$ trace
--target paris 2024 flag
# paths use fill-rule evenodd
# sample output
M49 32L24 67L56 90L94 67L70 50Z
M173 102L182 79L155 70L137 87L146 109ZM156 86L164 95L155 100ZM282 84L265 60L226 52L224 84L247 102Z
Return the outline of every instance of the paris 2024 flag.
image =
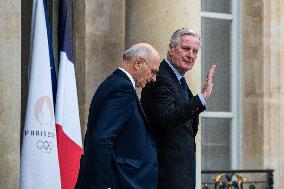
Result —
M21 162L20 185L20 189L61 189L58 155L56 131L55 126L54 109L52 88L51 75L51 62L49 44L44 4L43 0L35 0L34 2L31 43L31 60L29 76L29 87L28 98L22 143L21 154Z
M69 22L69 18L66 0L60 0L59 5L59 14L58 37L59 41L59 68L57 88L56 105L55 111L57 136L58 148L59 162L60 166L61 182L62 189L73 189L75 185L77 180L80 163L80 158L83 152L82 147L82 142L80 124L78 104L74 62L73 64L71 34Z

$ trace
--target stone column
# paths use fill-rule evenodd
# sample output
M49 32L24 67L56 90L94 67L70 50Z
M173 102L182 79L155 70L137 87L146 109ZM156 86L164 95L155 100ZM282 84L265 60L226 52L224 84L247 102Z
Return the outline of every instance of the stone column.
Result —
M263 158L264 164L264 168L271 168L275 170L274 179L274 188L281 188L284 184L283 175L284 177L284 129L282 123L284 123L284 51L284 6L283 1L279 0L272 1L264 0L263 3L264 7L263 12L263 40L264 44L263 49L263 77L264 75L263 84L263 92L264 96L263 101L264 123L263 121L264 129L264 143L263 150L264 154Z
M0 186L4 189L17 189L19 185L20 145L20 132L21 110L21 2L17 0L11 0L9 1L1 0L0 13L0 90L0 149L1 153L0 160Z
M73 19L74 17L73 26L73 46L74 50L73 50L75 66L76 82L77 86L77 90L79 109L80 121L82 137L82 141L84 141L84 136L86 128L87 121L87 117L88 113L86 107L86 88L85 81L86 77L85 73L86 73L85 67L86 55L86 37L85 32L86 30L85 1L81 0L82 1L73 1Z
M263 2L256 0L251 1L245 1L242 8L243 12L242 25L243 32L242 51L242 59L244 63L242 65L242 99L242 107L243 111L242 113L243 121L241 145L242 152L241 163L241 168L246 169L253 169L262 168L263 162L263 146L264 114L263 110L264 88L264 70L263 39L263 31L262 27L263 17L263 7Z
M140 42L146 42L152 44L159 52L162 58L165 58L167 53L169 41L172 34L176 29L183 27L188 27L200 33L201 27L201 19L200 12L201 8L200 1L190 0L185 1L183 0L174 0L176 1L168 0L143 0L145 1L137 0L126 0L126 21L125 36L126 34L125 44L126 48L130 47L133 44ZM201 72L200 57L199 57L195 66L186 76L189 84L194 93L200 92L201 80ZM197 188L201 188L200 184L201 172L201 149L200 151L201 146L200 129L197 138L197 178Z
M78 61L76 67L77 74L79 103L80 104L81 122L83 139L85 133L89 108L92 96L100 83L104 80L106 76L112 73L122 61L122 54L124 50L125 12L125 2L120 0L86 0L76 2L76 34L76 45L75 49L76 53L76 61Z
M280 188L284 183L283 179L284 173L284 144L283 140L284 134L284 130L282 124L284 120L284 76L283 72L284 68L284 3L280 0L271 1L267 0L260 1L255 0L251 1L246 1L243 5L243 54L243 96L243 111L242 154L242 167L246 169L257 169L261 168L268 169L274 169L274 188Z

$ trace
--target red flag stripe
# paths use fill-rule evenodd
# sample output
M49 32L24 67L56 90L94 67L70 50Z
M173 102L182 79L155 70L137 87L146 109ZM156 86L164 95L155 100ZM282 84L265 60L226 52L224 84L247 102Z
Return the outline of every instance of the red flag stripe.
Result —
M56 129L57 135L58 141L57 139L58 147L58 152L60 168L61 182L61 187L70 189L74 187L76 183L80 164L80 159L82 152L83 154L82 148L78 145L64 133L64 132L61 125L57 124L56 125Z

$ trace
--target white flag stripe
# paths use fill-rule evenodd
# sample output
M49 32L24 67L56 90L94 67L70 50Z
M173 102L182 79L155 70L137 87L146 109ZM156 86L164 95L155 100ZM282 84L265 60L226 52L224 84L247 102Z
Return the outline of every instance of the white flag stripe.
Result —
M64 132L77 144L82 147L82 143L80 125L80 124L77 93L76 84L75 72L73 63L69 61L67 56L65 52L61 51L60 54L60 64L59 71L57 95L56 118L56 123L62 126Z
M61 188L59 167L56 136L54 113L52 90L50 70L50 63L49 50L43 0L38 0L34 3L35 7L34 22L32 46L32 52L29 83L29 90L27 106L24 129L21 156L20 188L23 189L39 189L37 188L46 189L59 189Z

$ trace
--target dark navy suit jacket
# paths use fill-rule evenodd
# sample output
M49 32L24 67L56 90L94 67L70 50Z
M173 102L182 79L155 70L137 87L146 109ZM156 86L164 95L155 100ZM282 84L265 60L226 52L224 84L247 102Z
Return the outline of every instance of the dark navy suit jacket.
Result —
M158 189L194 189L195 185L194 171L195 155L195 136L198 130L198 115L205 110L205 106L203 106L198 96L193 96L189 88L188 90L189 96L189 100L187 101L184 95L183 90L175 74L166 61L163 61L157 74L157 81L148 84L142 91L141 98L141 102L156 136L158 159Z
M85 137L84 146L84 154L81 159L80 169L76 186L77 189L104 189L108 188L115 189L156 189L157 185L157 164L156 149L151 130L142 108L140 104L135 90L130 80L123 71L117 69L114 73L104 80L97 90L92 100L89 111L88 126Z

